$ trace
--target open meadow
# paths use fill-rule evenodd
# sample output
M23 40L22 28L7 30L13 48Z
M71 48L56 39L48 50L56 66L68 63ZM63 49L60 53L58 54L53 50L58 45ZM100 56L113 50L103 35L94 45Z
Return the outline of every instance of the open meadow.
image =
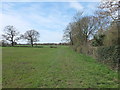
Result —
M75 52L68 46L59 46L56 48L52 48L45 46L42 47L44 48L21 47L3 47L2 50L2 55L3 53L2 60L2 78L3 88L117 88L118 86L118 73L114 71L109 69L108 67L104 65L99 63L91 57L81 54Z

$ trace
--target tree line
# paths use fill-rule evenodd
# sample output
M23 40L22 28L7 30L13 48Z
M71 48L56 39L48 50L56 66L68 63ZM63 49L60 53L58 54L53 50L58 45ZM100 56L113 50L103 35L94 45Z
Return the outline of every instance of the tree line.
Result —
M119 25L118 11L119 5L117 1L115 0L104 0L99 6L95 12L94 13L96 14L89 16L83 16L84 12L79 12L73 17L73 21L69 23L64 31L64 34L63 39L66 40L66 41L71 43L71 45L79 44L82 45L87 45L89 40L93 39L94 40L93 45L96 46L102 46L103 44L103 38L105 38L107 32L110 32L110 29L114 30L114 32L118 33ZM116 40L113 40L110 42L115 41L112 43L116 44L119 42L116 41L118 37L116 37ZM108 37L112 39L114 37Z
M120 57L118 52L120 48L119 45L120 45L119 41L120 37L118 34L119 34L120 22L120 14L119 16L120 8L120 1L114 0L105 0L101 2L94 13L94 15L86 15L85 17L84 12L80 12L76 13L76 14L73 18L73 20L69 23L64 31L64 33L63 40L64 40L69 43L70 43L72 47L75 51L89 55L90 55L97 57L100 61L100 58L102 62L106 63L110 62L111 66L113 66L117 67L119 63ZM94 54L96 55L93 55Z
M37 31L33 29L31 30L26 31L24 34L20 34L14 26L9 25L5 27L4 30L4 34L2 34L3 42L4 44L6 40L7 42L8 40L11 44L11 46L13 46L18 42L16 41L23 39L28 41L28 43L30 43L33 48L33 43L39 41L40 33Z

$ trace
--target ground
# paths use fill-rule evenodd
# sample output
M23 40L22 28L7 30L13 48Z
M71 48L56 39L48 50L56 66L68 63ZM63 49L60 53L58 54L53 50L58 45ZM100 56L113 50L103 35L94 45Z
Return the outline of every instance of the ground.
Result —
M118 80L118 75L116 71L111 70L106 66L97 62L96 60L91 57L74 52L70 47L66 46L58 46L58 48L52 48L46 47L40 48L20 47L4 47L3 50L3 55L2 64L3 68L2 76L3 88L116 88L118 87L118 83L117 78Z

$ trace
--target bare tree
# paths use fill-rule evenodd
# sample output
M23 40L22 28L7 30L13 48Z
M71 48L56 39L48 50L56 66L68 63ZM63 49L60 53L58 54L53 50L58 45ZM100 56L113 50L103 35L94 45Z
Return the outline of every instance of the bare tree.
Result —
M91 16L86 16L82 17L78 15L73 18L75 18L74 22L73 22L69 24L64 32L64 37L67 37L68 41L69 39L72 45L74 44L81 45L86 44L89 38L92 37L97 30L98 27L97 24L98 26L97 21L98 20L97 17Z
M77 36L79 42L83 44L86 44L89 38L93 36L97 30L98 26L97 25L97 19L98 21L97 17L93 16L86 16L82 17L80 19L76 20L75 25L73 26L75 26L73 30L74 30L74 34L72 35Z
M117 2L120 0L102 0L102 1L98 7L98 12L97 13L101 15L103 17L111 17L115 22L118 18L118 13L120 5L119 6L120 2Z
M79 38L78 35L79 34L77 25L76 24L77 21L80 20L83 13L84 12L77 12L75 16L73 17L73 21L67 25L66 29L64 30L64 34L63 39L64 39L69 42L70 42L72 46L75 42L76 44L76 41L80 41L77 39Z
M64 40L71 43L72 46L73 44L72 31L71 27L71 23L69 23L69 24L64 31L63 40Z
M9 25L5 27L4 30L4 34L2 35L3 39L4 39L11 42L11 45L14 46L14 43L21 38L17 37L17 36L19 33L14 26L11 26Z
M87 42L87 40L91 37L93 36L91 35L95 35L94 34L97 30L98 27L96 21L97 23L97 18L93 16L86 16L82 18L79 22L80 24L79 25L80 29L85 37L83 38L85 38L85 42Z
M120 11L120 1L118 0L103 0L100 5L99 4L98 11L96 13L100 16L104 17L102 18L107 18L105 17L109 18L109 22L111 19L111 23L114 27L114 24L117 28L116 27L118 34L120 32L119 27L120 29L120 13L119 15Z
M33 48L33 42L35 42L39 41L39 39L40 35L38 31L34 30L31 30L27 31L23 34L25 35L22 35L23 38L27 40L28 40L28 43L29 41L32 46Z

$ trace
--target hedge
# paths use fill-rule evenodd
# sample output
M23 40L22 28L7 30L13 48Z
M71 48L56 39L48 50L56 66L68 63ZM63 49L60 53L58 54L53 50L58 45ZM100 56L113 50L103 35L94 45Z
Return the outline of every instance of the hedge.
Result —
M91 56L100 62L101 62L108 65L113 68L118 69L118 65L120 64L120 55L119 50L120 52L120 46L118 45L114 46L101 46L97 47L85 46L79 46L75 48L77 49L73 49L79 53L85 54Z
M106 46L102 47L100 47L97 49L98 57L97 55L97 60L106 64L108 64L112 67L114 68L118 68L118 66L120 63L119 64L120 60L120 55L119 50L120 52L120 46L116 45L118 46L110 46L104 47Z

